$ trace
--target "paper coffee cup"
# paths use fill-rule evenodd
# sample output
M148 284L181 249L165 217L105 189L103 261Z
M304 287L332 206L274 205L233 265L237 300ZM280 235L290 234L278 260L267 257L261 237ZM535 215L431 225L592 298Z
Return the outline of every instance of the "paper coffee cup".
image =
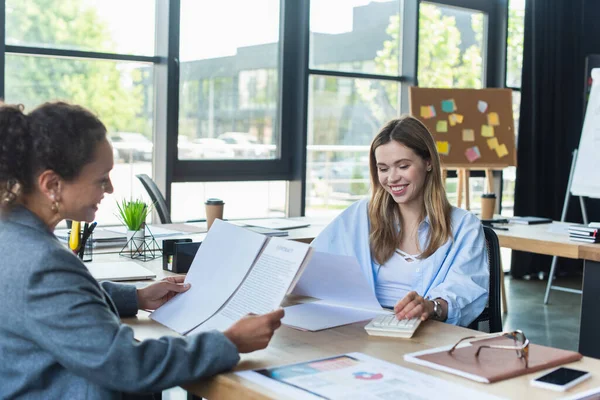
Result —
M223 219L224 203L221 199L215 198L209 198L205 203L206 213L207 227L208 231L216 218Z
M486 193L481 195L481 220L489 220L493 219L495 209L496 197L495 193Z

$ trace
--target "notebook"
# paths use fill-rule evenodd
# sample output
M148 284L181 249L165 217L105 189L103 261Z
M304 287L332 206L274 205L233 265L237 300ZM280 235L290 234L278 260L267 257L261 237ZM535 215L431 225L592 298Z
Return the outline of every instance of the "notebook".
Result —
M151 279L155 278L157 276L153 272L132 261L127 261L125 262L94 262L86 264L93 277L98 281L110 280L111 281L133 281Z
M404 355L405 361L411 362L464 377L478 382L491 383L573 362L583 358L580 353L538 345L530 344L529 351L529 367L525 369L525 364L523 360L517 357L516 351L512 350L491 349L487 348L482 350L479 356L474 356L480 345L488 344L514 346L514 342L507 337L495 337L470 342L463 346L456 349L452 354L447 353L451 346L436 348Z
M525 216L521 217L516 217L510 218L510 223L521 224L531 225L536 224L545 224L552 223L552 219L543 217L528 216Z

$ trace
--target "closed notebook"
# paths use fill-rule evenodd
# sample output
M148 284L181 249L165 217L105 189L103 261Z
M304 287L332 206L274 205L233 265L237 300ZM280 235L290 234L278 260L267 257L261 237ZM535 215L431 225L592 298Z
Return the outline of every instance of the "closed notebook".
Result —
M432 349L404 355L405 360L454 374L483 383L492 383L554 367L580 360L582 356L580 353L533 344L529 345L529 367L525 369L525 361L518 357L516 350L483 348L477 358L475 354L480 345L487 344L514 346L514 341L504 337L496 337L471 342L469 346L459 347L451 354L448 353L448 346L442 348Z
M518 217L519 216L510 218L510 223L521 224L531 225L538 224L545 224L552 223L552 219L548 218L531 216L526 216Z

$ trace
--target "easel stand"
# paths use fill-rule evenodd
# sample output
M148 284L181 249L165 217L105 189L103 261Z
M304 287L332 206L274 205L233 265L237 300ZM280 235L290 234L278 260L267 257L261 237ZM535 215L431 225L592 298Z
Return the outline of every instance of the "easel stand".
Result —
M457 187L457 207L461 208L463 192L464 190L465 202L465 209L470 211L470 187L469 183L470 173L470 169L466 168L458 168L457 171L458 182ZM508 308L505 289L504 276L504 272L502 264L502 259L500 256L500 290L502 305L502 309L504 313L508 313ZM485 168L486 186L486 193L494 193L493 169L489 168ZM447 177L447 169L442 169L442 179L445 184Z
M551 267L544 299L544 304L548 304L549 300L550 290L556 290L578 294L582 294L582 290L552 285L555 276L557 260L557 256L553 256ZM565 198L560 221L565 223L566 216L571 195L571 190L577 158L578 149L573 150L573 156ZM577 196L579 199L584 224L588 225L588 219L583 196Z
M463 200L463 194L464 192L465 208L466 210L470 210L470 187L469 182L471 169L467 168L456 168L458 180L457 187L457 207L462 208ZM493 170L490 168L485 168L486 188L486 192L490 193L494 192ZM447 176L447 169L442 169L442 174L443 180L445 183Z

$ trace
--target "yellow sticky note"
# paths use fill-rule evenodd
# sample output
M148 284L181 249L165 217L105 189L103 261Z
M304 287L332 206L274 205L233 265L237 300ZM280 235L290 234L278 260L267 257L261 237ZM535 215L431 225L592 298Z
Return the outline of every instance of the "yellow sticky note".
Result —
M499 145L498 139L494 137L494 138L487 139L487 143L490 149L492 150L496 149Z
M444 120L440 120L442 121L438 121L436 125L436 131L439 132L447 132L448 130L448 122Z
M463 121L464 120L464 116L460 114L454 114L456 119L457 123L461 124Z
M493 126L486 125L482 125L481 131L481 135L484 137L494 137L494 130Z
M420 116L424 118L428 118L429 116L429 107L425 106L421 106L420 109Z
M451 126L455 126L457 124L456 115L454 114L450 114L448 118L450 125Z
M490 112L488 115L488 125L493 126L498 126L500 123L498 114L495 112Z
M463 129L462 134L462 140L466 142L471 142L475 141L475 134L474 130L470 129Z
M437 141L436 144L437 149L439 154L446 155L448 155L450 146L448 142L449 141Z
M503 144L495 148L497 154L499 158L501 158L507 155L508 155L508 151L506 146L507 145Z

